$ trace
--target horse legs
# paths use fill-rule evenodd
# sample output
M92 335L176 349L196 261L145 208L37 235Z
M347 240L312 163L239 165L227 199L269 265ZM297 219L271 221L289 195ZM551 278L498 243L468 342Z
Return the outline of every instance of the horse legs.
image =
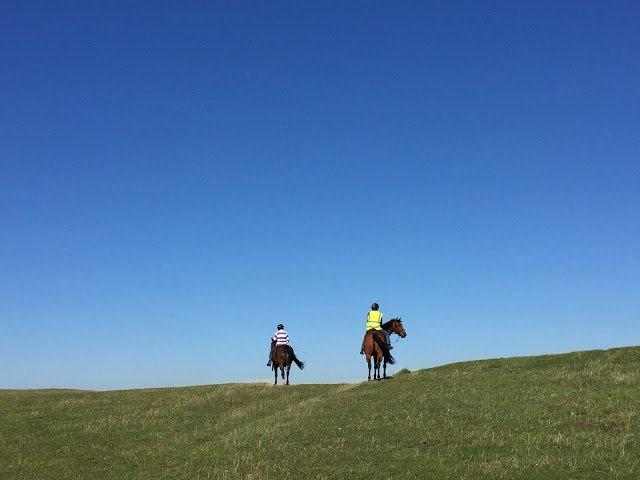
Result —
M285 356L284 362L281 365L281 369L282 379L285 380L285 369L288 363L290 367L290 360L288 352ZM288 385L288 369L287 372L287 380L286 384Z
M368 381L372 380L371 379L371 356L367 354L366 359L368 367ZM375 376L375 372L374 370L374 374Z
M275 365L274 364L273 368L275 376L275 380L274 385L277 385L278 375L277 366Z
M379 357L376 357L375 368L374 373L374 377L376 380L380 380L380 365L381 361Z
M383 361L383 379L387 379L386 370L387 363L386 358Z
M286 371L286 385L289 385L289 375L291 367L291 366L290 362L287 366Z

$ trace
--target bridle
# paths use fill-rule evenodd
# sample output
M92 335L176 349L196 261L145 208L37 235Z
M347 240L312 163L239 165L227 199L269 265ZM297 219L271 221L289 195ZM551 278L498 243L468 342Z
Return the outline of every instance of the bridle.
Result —
M401 338L400 334L394 331L385 330L388 334L390 339L390 343L393 344L397 343L400 339ZM391 341L391 336L392 334L396 334L397 336L395 341Z

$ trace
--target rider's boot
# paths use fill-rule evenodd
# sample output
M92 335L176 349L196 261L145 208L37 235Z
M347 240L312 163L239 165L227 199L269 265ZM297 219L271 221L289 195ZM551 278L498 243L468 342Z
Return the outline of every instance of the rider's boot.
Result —
M392 350L393 348L390 341L390 334L386 332L385 333L385 337L386 343L388 350Z

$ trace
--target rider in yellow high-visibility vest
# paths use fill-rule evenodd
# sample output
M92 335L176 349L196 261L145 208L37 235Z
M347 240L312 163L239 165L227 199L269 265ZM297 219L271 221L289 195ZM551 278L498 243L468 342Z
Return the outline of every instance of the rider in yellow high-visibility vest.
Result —
M379 310L379 306L377 303L373 303L370 310L367 314L366 319L366 331L371 330L371 329L380 331L384 329L382 329L382 325L383 313ZM385 330L385 335L389 349L393 349L389 342L389 336ZM364 338L363 341L360 354L364 354Z
M382 323L383 313L379 311L379 307L377 303L374 303L371 308L371 310L367 313L366 320L366 330L374 329L375 330L382 330Z

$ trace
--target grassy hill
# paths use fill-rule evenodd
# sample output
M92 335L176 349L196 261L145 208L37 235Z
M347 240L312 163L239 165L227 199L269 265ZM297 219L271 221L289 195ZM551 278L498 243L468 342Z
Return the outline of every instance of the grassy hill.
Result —
M466 362L411 373L403 371L390 381L340 385L302 385L276 388L261 384L237 384L108 392L48 390L32 391L0 391L0 479L251 479L282 478L305 479L341 478L409 479L418 478L455 479L640 479L640 347L555 355Z

